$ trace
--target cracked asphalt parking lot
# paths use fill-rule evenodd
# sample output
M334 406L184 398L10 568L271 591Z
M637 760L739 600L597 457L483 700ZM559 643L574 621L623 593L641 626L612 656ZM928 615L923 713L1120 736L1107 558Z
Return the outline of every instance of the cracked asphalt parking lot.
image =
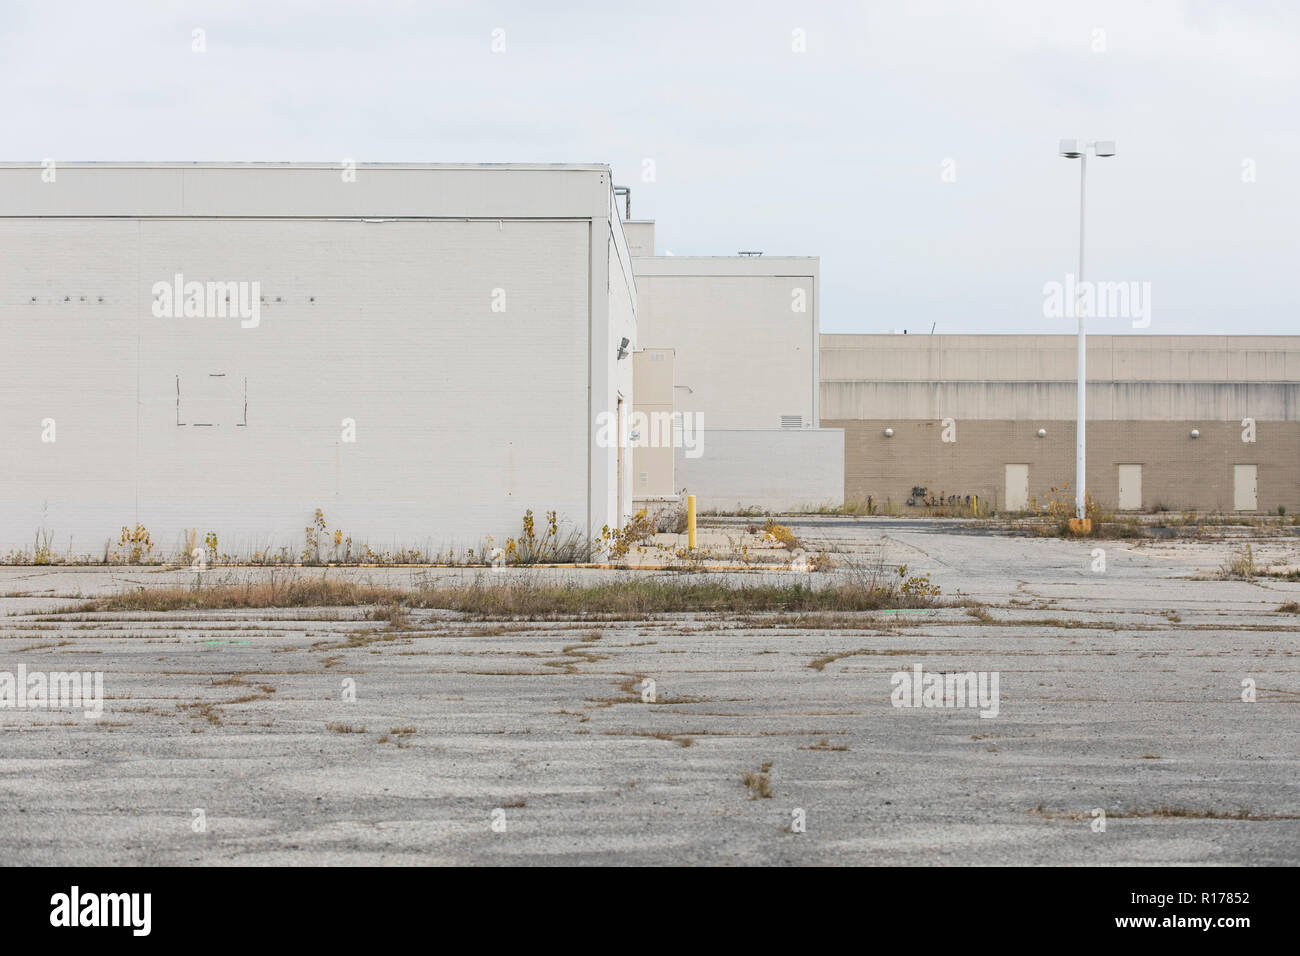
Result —
M947 522L808 519L791 523L813 547L926 572L962 607L846 615L690 614L635 621L472 621L450 612L412 610L401 628L354 608L47 614L129 585L191 581L184 569L0 567L0 670L104 672L105 710L97 721L70 710L0 709L0 828L10 864L957 864L1300 864L1299 615L1277 609L1300 598L1300 582L1216 580L1227 544L1079 542L973 533ZM992 720L971 708L893 707L891 675L921 665L926 672L997 672L1000 704ZM326 574L408 585L411 569L331 569ZM1294 538L1258 543L1287 561ZM1106 549L1106 571L1093 571L1095 547ZM1254 682L1256 701L1243 701L1243 681Z

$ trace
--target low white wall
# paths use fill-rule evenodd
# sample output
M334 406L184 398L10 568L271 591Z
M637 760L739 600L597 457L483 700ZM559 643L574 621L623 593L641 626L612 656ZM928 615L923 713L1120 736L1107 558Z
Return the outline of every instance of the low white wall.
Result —
M844 433L842 429L733 429L705 427L701 456L690 458L681 447L675 451L676 485L686 493L696 495L698 509L730 511L750 507L773 511L790 511L823 505L840 505L844 499Z

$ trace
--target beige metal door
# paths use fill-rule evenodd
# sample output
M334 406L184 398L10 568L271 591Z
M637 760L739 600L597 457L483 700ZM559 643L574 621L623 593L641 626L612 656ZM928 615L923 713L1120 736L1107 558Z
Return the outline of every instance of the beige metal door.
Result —
M1118 469L1118 506L1120 510L1136 511L1142 509L1142 466L1138 464L1119 464Z
M1005 509L1011 511L1022 511L1027 509L1029 501L1028 484L1029 464L1005 464Z
M1253 464L1235 464L1234 469L1234 511L1257 511L1257 466Z

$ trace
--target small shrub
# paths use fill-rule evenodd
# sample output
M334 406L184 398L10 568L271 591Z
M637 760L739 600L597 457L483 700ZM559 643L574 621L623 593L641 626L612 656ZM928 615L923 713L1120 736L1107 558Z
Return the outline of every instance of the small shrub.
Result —
M51 543L52 534L42 528L36 532L32 563L36 565L45 565L54 563L54 555Z
M635 547L639 553L645 553L642 545L655 534L655 523L648 517L646 509L642 507L622 528L610 529L608 525L603 526L601 533L593 542L593 551L598 554L606 553L611 561L623 559Z
M769 518L762 528L763 532L788 550L793 552L800 547L800 541L789 528Z
M1221 567L1219 576L1223 579L1252 580L1258 573L1254 558L1251 544L1247 543L1239 548L1234 548L1229 557Z
M551 510L546 513L547 524L543 534L537 535L533 513L530 508L524 514L521 536L517 539L507 539L507 562L517 564L554 563L569 563L577 560L586 553L582 535L575 531L563 536L560 532L557 511Z
M1076 504L1068 482L1059 489L1053 486L1049 491L1044 504L1038 505L1036 497L1032 503L1032 508L1042 517L1047 519L1044 525L1039 526L1037 533L1041 536L1055 536L1066 537L1070 535L1069 521L1076 516ZM1113 521L1114 516L1102 510L1089 491L1085 490L1084 501L1085 518L1089 519L1093 524L1094 531L1098 531L1102 523Z
M353 542L351 536L345 536L343 531L335 528L331 540L331 562L337 562L350 563L352 558L352 548ZM343 549L341 554L339 548Z
M688 518L687 509L684 503L674 508L668 509L661 509L654 514L652 518L654 528L657 533L679 534L686 534L688 530Z
M327 525L321 508L315 509L313 526L309 526L305 530L306 545L301 555L302 564L321 564L320 548L327 531Z
M932 583L929 574L908 576L908 565L902 565L897 568L897 574L900 580L898 590L903 597L910 600L927 601L940 595L941 587Z
M123 526L121 530L116 557L120 561L130 564L139 564L148 562L152 554L153 544L149 533L143 525L137 524L133 529Z
M806 558L807 569L811 572L819 572L828 571L834 566L834 562L830 554L825 552L820 552Z

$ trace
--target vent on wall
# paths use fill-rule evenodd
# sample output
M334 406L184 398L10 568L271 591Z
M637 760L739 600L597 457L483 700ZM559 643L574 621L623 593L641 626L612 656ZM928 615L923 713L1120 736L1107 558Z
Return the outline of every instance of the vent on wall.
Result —
M802 415L781 415L781 428L800 428L804 427Z

